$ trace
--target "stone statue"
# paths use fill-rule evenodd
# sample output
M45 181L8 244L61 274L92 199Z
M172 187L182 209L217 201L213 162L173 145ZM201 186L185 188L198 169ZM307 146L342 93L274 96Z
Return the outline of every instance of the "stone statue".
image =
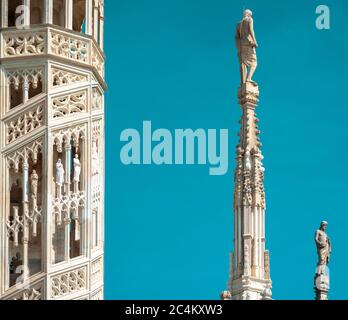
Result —
M244 12L242 21L237 25L236 36L236 43L240 65L241 81L242 85L243 83L250 82L256 85L256 82L252 81L252 77L255 71L257 66L257 62L256 49L258 46L255 35L254 31L252 13L251 11L247 9ZM247 71L249 67L249 72Z
M321 275L326 274L326 267L330 260L331 246L330 240L326 232L325 231L328 224L326 221L322 221L320 225L320 228L316 231L315 236L315 241L317 249L318 259L316 274Z
M92 150L92 175L96 175L99 174L100 163L96 141L93 141Z
M81 169L81 165L78 154L76 154L74 160L73 158L74 174L74 178L73 178L75 183L78 183L80 180Z
M73 176L74 184L74 192L77 193L79 188L78 187L80 179L81 169L81 164L79 159L78 154L75 154L75 158L73 159L74 173L74 178Z
M31 193L32 197L37 199L38 185L38 180L39 178L37 173L36 170L33 170L31 176L30 175L31 187Z
M251 171L252 166L251 162L251 158L250 151L248 148L245 153L244 164L246 170Z
M64 176L65 172L64 167L62 163L61 159L58 159L57 163L56 164L56 185L61 186L63 186L64 182Z
M64 178L65 172L64 167L60 158L57 162L56 165L56 185L57 189L56 194L58 198L60 198L62 194L62 187L64 183Z

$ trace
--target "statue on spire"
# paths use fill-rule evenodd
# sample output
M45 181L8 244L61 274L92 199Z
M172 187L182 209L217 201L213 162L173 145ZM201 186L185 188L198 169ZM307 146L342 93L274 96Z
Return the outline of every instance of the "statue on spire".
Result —
M244 11L242 21L238 23L236 33L236 45L237 47L240 66L241 80L241 84L248 82L258 85L252 79L253 74L254 74L257 67L257 62L256 49L258 46L255 35L254 31L252 14L251 10L248 9Z
M325 269L330 259L331 247L330 240L326 232L326 228L328 224L326 221L322 221L320 225L320 228L316 231L315 235L315 239L317 250L318 258L317 269L316 273L319 275L321 274L325 274Z
M315 241L317 249L318 260L314 282L315 287L314 288L316 296L315 297L316 300L328 300L328 294L330 282L329 271L327 266L330 260L331 246L330 240L326 232L326 228L328 224L326 221L322 221L319 228L315 234Z

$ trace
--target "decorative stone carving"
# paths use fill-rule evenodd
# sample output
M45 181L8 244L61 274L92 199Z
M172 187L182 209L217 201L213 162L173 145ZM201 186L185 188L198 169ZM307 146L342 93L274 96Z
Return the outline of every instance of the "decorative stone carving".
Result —
M82 62L87 63L89 62L89 58L88 41L55 32L51 32L51 51L55 54L62 57Z
M102 289L100 290L95 293L93 293L90 300L103 300L103 291Z
M87 278L86 280L87 268L83 267L78 269L65 273L55 276L51 280L51 298L58 298L63 297L67 295L87 288Z
M82 192L76 193L72 193L69 195L65 195L60 197L55 198L52 203L52 211L56 217L56 221L57 225L61 225L63 221L69 221L72 219L79 220L79 208L85 208L85 193L81 191ZM70 212L73 215L70 218Z
M13 243L16 248L19 244L19 236L22 235L21 241L23 240L24 236L23 232L25 228L31 228L33 237L37 237L37 228L38 224L41 220L42 212L41 208L36 207L29 210L24 211L24 215L19 215L19 206L12 206L13 215L7 219L6 223L7 231L7 236L13 238Z
M99 74L103 77L104 77L104 59L103 57L97 48L96 48L94 44L93 43L92 60L92 66L95 67Z
M102 96L100 92L97 88L93 88L92 93L92 111L96 110L100 110L102 107Z
M13 300L42 300L41 287L40 288L24 290L21 294L12 299Z
M59 153L63 152L63 145L65 144L69 144L72 140L74 148L79 146L79 140L85 138L85 131L86 129L84 125L78 125L73 127L69 127L66 129L59 130L53 133L53 139L54 143L56 146Z
M33 161L34 164L38 163L37 162L38 156L40 152L41 154L43 144L42 139L41 137L33 142L25 146L18 149L14 152L8 155L7 158L7 162L9 167L13 167L16 172L18 172L20 163L22 162L26 162L29 158L30 156Z
M52 81L53 87L57 87L81 82L85 82L88 81L88 77L85 75L80 74L67 71L57 68L52 68L51 73L52 71Z
M91 284L92 286L102 281L103 274L102 270L103 266L103 260L104 259L100 258L91 263Z
M44 71L42 67L38 67L36 68L25 69L15 70L10 70L6 71L6 76L8 80L9 85L14 85L15 90L18 90L20 85L25 82L32 85L34 87L32 88L37 88L38 84L40 80L43 81L43 75Z
M4 34L4 54L6 57L11 56L18 56L37 55L45 53L46 43L46 37L44 33L40 33L34 32L36 33L29 33L17 34L19 33L11 34Z
M19 138L43 126L44 124L44 107L43 103L38 104L40 105L34 107L20 115L15 118L12 118L6 122L7 143L11 143L15 141Z
M74 93L54 98L52 101L52 112L53 118L59 118L78 113L84 112L86 111L87 103L86 99L87 95L86 96L86 91L81 91Z

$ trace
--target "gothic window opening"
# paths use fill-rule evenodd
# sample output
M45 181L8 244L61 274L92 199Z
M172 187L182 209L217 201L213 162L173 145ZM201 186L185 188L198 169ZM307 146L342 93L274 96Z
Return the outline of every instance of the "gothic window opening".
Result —
M29 88L29 99L30 99L42 93L43 92L42 83L41 78L35 86L31 85Z
M30 277L41 272L42 242L41 222L42 214L42 156L36 142L29 148L25 147L22 154L15 154L9 158L9 195L10 203L6 221L8 241L8 249L7 253L8 265L8 287L23 283Z
M53 150L53 157L54 167L52 189L54 191L53 218L53 248L54 256L53 263L58 263L82 256L82 241L84 238L84 232L82 228L82 221L84 220L85 204L84 178L82 165L84 160L83 141L80 131L78 131L72 135L63 133L55 137L55 144Z
M85 33L86 23L85 25L86 17L86 0L74 0L73 3L73 30L78 32L82 32Z
M23 91L21 86L19 86L16 88L14 84L11 84L9 88L10 94L10 109L11 109L23 103Z
M7 74L9 86L9 94L10 104L9 109L12 109L24 103L28 102L28 100L34 97L43 92L42 79L42 69L33 69L31 70L26 70L22 72L13 71L9 71Z
M58 26L65 27L65 7L64 0L53 0L53 24Z
M31 0L30 3L30 24L36 25L34 24L41 24L43 19L42 18L42 10L44 7L44 0Z
M17 9L18 7L23 5L23 0L8 0L8 25L9 27L13 27L16 26L16 23L17 19L24 13L21 11L17 11ZM20 13L16 13L16 11L18 12Z

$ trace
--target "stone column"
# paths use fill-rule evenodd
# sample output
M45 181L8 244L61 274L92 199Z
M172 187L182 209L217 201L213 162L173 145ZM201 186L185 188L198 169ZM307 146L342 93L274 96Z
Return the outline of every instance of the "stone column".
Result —
M23 103L26 103L29 99L29 83L27 78L25 78L23 84Z
M43 12L44 17L43 18L44 24L53 24L53 0L44 0L44 14Z
M1 27L5 28L8 27L8 0L3 0L1 3Z
M99 27L99 10L94 1L93 8L93 37L94 37L96 41L98 41Z
M93 33L93 0L87 0L86 5L86 34L91 35L92 37Z
M30 0L23 0L23 5L25 6L24 19L24 24L25 26L29 26L30 24Z
M65 229L64 244L65 261L69 261L70 259L70 226L71 220L69 217L66 217L65 222L64 220L65 226L64 224ZM67 212L67 216L68 216L69 216L69 212Z
M65 191L66 195L69 195L70 193L70 187L71 181L70 183L71 177L71 146L70 142L66 142L65 147Z
M99 10L103 11L100 13L99 24L99 45L102 50L103 50L104 46L104 11L103 6L100 7L103 7Z
M28 204L29 204L28 190L29 180L29 166L27 160L25 160L22 169L22 178L23 182L22 189L22 193L23 215L23 223L24 227L23 234L23 273L24 279L26 279L28 275L29 266L28 255L29 233L29 222L28 218L29 212L28 213L29 208Z
M68 29L72 30L73 26L73 0L65 0L65 27Z

